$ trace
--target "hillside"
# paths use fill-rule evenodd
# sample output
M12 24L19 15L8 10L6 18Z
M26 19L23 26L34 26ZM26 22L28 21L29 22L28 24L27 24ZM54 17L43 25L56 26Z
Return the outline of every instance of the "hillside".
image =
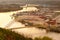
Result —
M9 30L4 29L0 28L0 40L33 40L30 38L26 38L23 36L16 33Z
M21 10L22 8L21 9L20 5L16 4L11 4L7 5L0 5L0 12L4 12L13 11Z

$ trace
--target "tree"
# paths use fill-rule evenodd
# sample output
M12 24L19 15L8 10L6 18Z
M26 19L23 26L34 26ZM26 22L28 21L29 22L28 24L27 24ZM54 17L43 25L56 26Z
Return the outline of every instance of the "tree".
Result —
M41 39L44 40L52 40L52 39L46 36L45 36Z

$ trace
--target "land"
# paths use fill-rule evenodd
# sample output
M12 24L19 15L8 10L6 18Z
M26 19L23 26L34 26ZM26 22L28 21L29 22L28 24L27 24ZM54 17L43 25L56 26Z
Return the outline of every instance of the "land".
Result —
M13 32L10 30L5 29L1 28L0 29L0 40L33 40L31 38L27 38L17 33Z
M0 4L0 12L4 12L13 11L21 10L22 9L19 4L6 4L4 5Z

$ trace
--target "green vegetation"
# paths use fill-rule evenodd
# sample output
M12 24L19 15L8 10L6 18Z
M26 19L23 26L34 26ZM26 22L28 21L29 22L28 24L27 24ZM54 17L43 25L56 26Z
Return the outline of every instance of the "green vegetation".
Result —
M33 40L43 40L39 37L38 39L37 37Z
M37 37L33 40L51 40L53 39L46 36L45 36L42 38L39 37L38 39Z
M12 31L0 28L0 40L33 40L30 38L26 38L23 36L14 32L12 32Z
M42 38L42 40L53 40L50 38L45 36L45 37Z

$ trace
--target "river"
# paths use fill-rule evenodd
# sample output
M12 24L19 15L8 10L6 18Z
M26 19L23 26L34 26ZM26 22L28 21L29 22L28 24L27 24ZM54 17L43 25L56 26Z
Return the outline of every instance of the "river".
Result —
M25 28L19 29L15 29L11 30L14 31L18 33L27 37L32 37L32 38L37 37L41 36L39 37L47 36L53 38L55 40L60 40L60 33L50 32L47 33L46 30L42 29L40 29L33 27L29 27L31 28ZM0 27L2 28L6 28L6 25L11 21L12 21L11 17L10 16L14 13L16 12L3 12L1 13L0 14ZM25 25L18 22L14 22L9 28L10 28L23 27L25 27Z

